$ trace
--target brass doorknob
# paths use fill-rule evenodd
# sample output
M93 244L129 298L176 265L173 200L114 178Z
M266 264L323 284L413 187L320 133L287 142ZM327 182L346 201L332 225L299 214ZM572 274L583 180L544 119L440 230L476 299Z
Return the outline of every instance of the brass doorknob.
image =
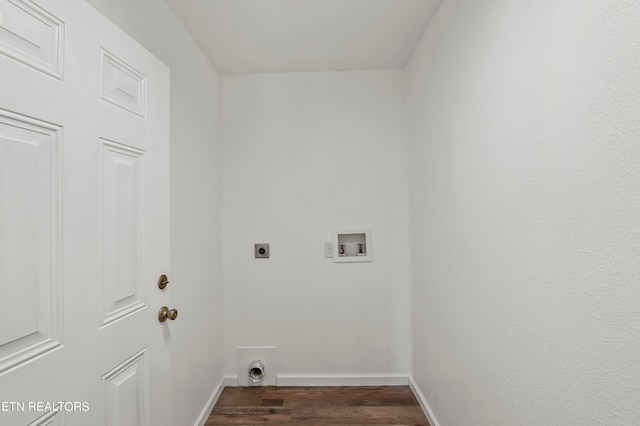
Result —
M178 317L178 312L175 308L170 310L167 306L163 306L160 310L158 314L158 318L160 322L164 322L168 319L170 320L174 320Z

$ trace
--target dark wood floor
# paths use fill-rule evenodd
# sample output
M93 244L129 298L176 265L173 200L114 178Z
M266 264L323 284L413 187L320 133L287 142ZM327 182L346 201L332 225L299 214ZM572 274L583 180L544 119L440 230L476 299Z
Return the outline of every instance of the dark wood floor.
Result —
M389 386L377 387L229 387L225 388L204 426L221 425L255 425L259 424L282 425L351 425L424 426L429 424L412 392L408 386Z

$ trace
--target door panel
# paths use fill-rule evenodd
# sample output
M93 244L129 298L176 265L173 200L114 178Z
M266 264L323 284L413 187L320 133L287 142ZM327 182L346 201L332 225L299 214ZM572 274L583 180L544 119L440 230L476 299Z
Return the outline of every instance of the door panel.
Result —
M104 311L103 326L118 320L145 307L144 289L145 275L144 267L146 263L144 247L144 240L146 227L144 206L145 194L144 178L146 174L144 164L144 152L138 149L100 138L101 148L101 166L100 184L101 218L100 222L101 234L101 283L103 290L103 307Z
M142 117L146 117L146 80L144 76L132 67L114 55L102 49L103 78L102 95L102 99Z
M3 206L0 210L0 312L3 312L4 323L0 330L0 373L19 366L60 346L61 307L60 252L60 156L59 141L61 131L60 127L0 109L0 199Z
M130 426L145 425L149 424L149 379L147 355L146 350L142 350L103 376L105 391L105 402L106 424L111 425Z
M0 51L7 56L19 61L28 66L60 79L62 79L63 23L45 10L30 2L18 1L0 0L0 9L2 13L0 20Z
M0 408L0 425L167 425L171 413L170 396L165 393L171 341L171 321L160 324L157 317L160 306L170 306L169 290L158 290L157 279L162 274L169 274L169 127L169 75L168 68L82 0L0 0L0 308L5 314L0 332L0 401L15 403Z

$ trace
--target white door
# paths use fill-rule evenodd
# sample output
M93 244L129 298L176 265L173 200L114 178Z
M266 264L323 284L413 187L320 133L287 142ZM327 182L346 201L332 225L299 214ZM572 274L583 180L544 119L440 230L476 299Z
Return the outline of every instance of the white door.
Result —
M169 133L169 69L82 0L0 0L0 425L168 425L171 412L170 359L171 321L158 322L160 306L170 306L171 283L162 291L157 284L160 274L169 274L169 183L168 179Z

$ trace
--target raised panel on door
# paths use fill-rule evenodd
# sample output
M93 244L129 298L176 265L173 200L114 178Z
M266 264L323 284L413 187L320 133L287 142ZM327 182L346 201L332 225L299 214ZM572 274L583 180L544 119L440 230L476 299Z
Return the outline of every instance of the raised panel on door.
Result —
M102 61L102 98L103 100L141 117L146 118L146 77L124 61L105 49L101 49Z
M103 290L103 307L104 313L103 326L123 318L146 307L144 296L146 275L145 270L146 261L145 256L145 179L146 173L144 151L105 139L100 139L101 159L100 193L101 209L101 282Z
M63 60L64 26L63 22L47 11L32 2L17 0L0 0L0 53L33 68L62 80Z
M149 386L148 355L146 350L142 350L121 363L102 376L104 385L106 424L110 426L146 426L150 425L149 408Z
M62 334L61 317L60 242L60 214L59 210L60 188L60 157L61 129L57 126L0 109L0 199L4 207L0 209L0 310L3 314L3 325L0 329L0 374L17 367L61 346Z

